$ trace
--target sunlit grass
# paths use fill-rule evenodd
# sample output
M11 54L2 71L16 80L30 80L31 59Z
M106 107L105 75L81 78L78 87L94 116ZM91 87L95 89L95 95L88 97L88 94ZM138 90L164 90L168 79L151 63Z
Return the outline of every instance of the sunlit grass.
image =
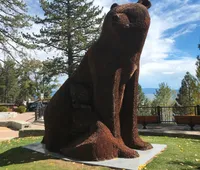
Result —
M165 137L156 137L152 136L150 137L143 137L143 139L152 143L163 144L167 144L167 149L161 154L156 157L152 162L147 165L144 169L151 170L200 170L200 140L194 139L179 138Z
M21 146L41 141L42 137L29 137L27 138L20 138L8 141L6 141L0 142L0 170L81 170L110 170L108 169L110 168L89 166L77 163L64 161L53 158L49 155L46 155L42 154L22 148Z
M29 137L27 138L22 138L6 141L0 142L0 170L44 170L58 170L56 169L63 170L109 170L109 168L94 166L89 166L77 163L64 161L52 158L50 155L46 155L35 152L23 148L20 146L26 145L32 143L41 141L42 137ZM148 170L200 170L200 140L194 139L175 138L169 137L153 137L155 136L147 137L142 136L143 139L152 143L163 144L167 144L167 149L162 153L155 158L147 165L142 168Z

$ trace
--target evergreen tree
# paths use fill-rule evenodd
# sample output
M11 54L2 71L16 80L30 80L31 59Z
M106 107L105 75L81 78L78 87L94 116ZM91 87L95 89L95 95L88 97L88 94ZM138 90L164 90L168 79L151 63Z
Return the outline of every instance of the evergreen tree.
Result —
M19 92L18 82L17 78L18 76L16 70L16 65L14 61L12 59L8 58L4 61L4 63L5 64L1 65L1 71L2 71L0 75L0 102L7 103L11 102L15 102L17 96Z
M197 66L196 71L196 76L199 82L200 80L200 56L198 55L197 57L196 68Z
M12 57L13 60L16 60L16 55L14 58L13 53L14 50L15 54L19 54L20 56L24 55L24 50L22 50L23 47L30 48L34 48L34 46L29 44L22 38L22 34L19 31L23 28L29 27L30 25L29 21L31 18L25 13L27 12L26 5L22 0L0 0L0 47L0 51L7 55L7 56Z
M34 97L40 98L42 93L44 96L44 98L49 98L53 89L57 87L56 82L57 82L56 78L52 77L50 77L48 71L45 67L43 63L39 60L33 59L23 59L22 62L22 67L20 67L19 81L20 91L18 98L19 102L23 101L23 100L34 99Z
M1 103L4 102L4 94L5 84L5 80L4 73L5 73L4 69L3 64L0 63L0 101ZM3 62L4 64L4 61Z
M30 97L30 99L34 99L35 91L36 87L35 86L35 82L33 80L33 70L35 71L38 67L38 63L31 60L25 58L21 61L21 65L19 67L19 74L18 83L20 88L20 92L18 97L18 101L16 102L21 103L25 100L26 102Z
M186 72L186 74L183 79L181 83L181 87L180 87L178 95L177 95L175 107L178 107L173 109L175 110L173 110L175 114L189 114L194 113L194 108L192 107L184 107L180 108L179 106L193 106L195 105L195 101L196 89L197 79L188 72Z
M27 34L26 37L31 39L35 41L39 46L41 48L55 49L60 51L61 56L57 56L47 62L46 66L54 75L58 74L67 73L69 77L70 77L82 58L86 49L90 46L97 37L99 30L99 26L102 22L103 18L99 16L103 10L98 7L93 6L94 0L89 2L86 0L54 0L50 1L46 0L40 0L41 6L44 12L44 18L35 17L35 23L44 25L40 30L40 34L32 36Z
M140 84L138 87L138 115L150 115L151 113L151 112L150 108L147 107L150 107L151 103L149 99L147 98L142 90L142 88Z
M196 67L196 76L197 80L196 93L194 96L195 100L195 105L200 105L200 55L197 56ZM200 50L200 43L198 46Z
M142 92L142 88L141 85L138 85L138 104L139 108L141 106L149 106L149 102L150 102L146 96L145 95L143 91Z
M155 113L157 114L158 112L158 108L157 106L161 106L162 108L162 110L160 110L161 114L161 121L165 121L172 120L173 114L172 115L172 111L171 109L166 107L166 106L170 106L173 105L174 101L173 100L174 91L166 84L168 83L163 83L165 82L159 84L159 89L157 89L154 95L155 95L155 97L152 103L153 108L152 109L152 114ZM156 110L155 108L156 107Z
M155 95L155 98L152 103L152 106L168 106L172 105L173 101L172 99L173 91L167 84L163 82L164 83L160 83L159 86L159 88L154 95Z

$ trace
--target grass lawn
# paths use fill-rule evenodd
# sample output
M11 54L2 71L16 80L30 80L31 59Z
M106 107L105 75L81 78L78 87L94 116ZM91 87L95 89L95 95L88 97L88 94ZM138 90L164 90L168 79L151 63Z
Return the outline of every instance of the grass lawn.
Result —
M63 161L55 159L48 155L44 155L39 153L30 151L26 149L21 148L20 146L25 145L36 142L41 141L41 137L29 137L27 138L23 138L15 139L10 141L6 141L0 142L0 170L58 170L56 169L63 170L109 170L109 168L101 167L89 166L81 164L70 162ZM142 169L149 170L200 170L200 140L194 139L175 138L169 137L150 137L142 136L143 139L152 143L167 144L168 148L163 153L159 155L150 163Z

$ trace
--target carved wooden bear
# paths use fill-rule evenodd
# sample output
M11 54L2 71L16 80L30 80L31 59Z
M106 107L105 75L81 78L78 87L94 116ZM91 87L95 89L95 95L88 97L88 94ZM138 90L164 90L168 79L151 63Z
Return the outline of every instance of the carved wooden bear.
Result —
M137 100L139 68L139 60L149 27L150 23L150 17L148 11L151 4L148 0L139 0L138 3L132 3L121 5L113 4L105 19L100 37L91 47L87 52L77 70L61 87L52 98L45 111L44 117L45 121L45 135L43 141L49 151L60 152L69 157L82 160L98 160L111 159L115 157L133 158L140 156L132 149L139 149L144 150L152 148L151 144L142 141L138 134L137 123Z

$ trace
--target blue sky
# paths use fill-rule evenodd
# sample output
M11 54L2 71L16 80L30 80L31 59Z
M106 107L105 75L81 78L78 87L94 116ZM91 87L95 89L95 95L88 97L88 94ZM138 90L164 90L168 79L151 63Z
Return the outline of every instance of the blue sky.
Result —
M140 79L139 81L143 88L157 88L159 83L164 82L168 83L169 86L174 89L178 89L181 85L181 81L187 71L188 71L195 76L195 67L196 57L200 52L197 47L197 44L200 43L200 0L151 0L152 6L149 10L151 18L151 24L145 45L142 53L141 60ZM128 0L95 0L93 5L98 5L103 8L104 12L108 12L111 5L116 2L120 4L132 2ZM40 9L38 0L25 0L28 5L30 14L34 15L38 15L42 16L42 10ZM56 51L53 51L47 54L47 53L40 51L36 51L33 56L43 60L50 56L55 55ZM39 25L33 25L32 31L36 33L39 29ZM61 83L67 78L62 76L60 79Z

